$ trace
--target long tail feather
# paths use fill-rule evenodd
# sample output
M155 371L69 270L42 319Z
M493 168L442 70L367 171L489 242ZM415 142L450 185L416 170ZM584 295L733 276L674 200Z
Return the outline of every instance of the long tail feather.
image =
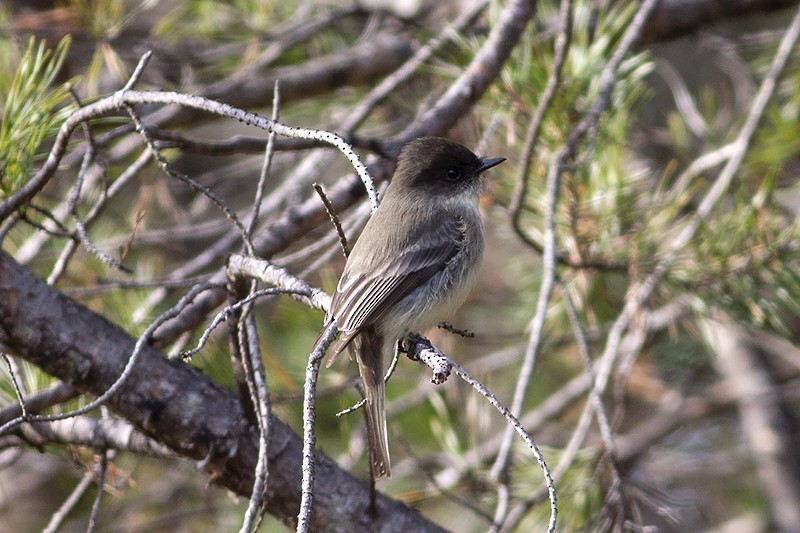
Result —
M364 386L366 399L366 414L371 471L374 478L391 476L391 471L385 405L385 384L383 374L382 356L383 342L382 336L370 328L361 332L353 341L351 345L355 353L359 368L359 372Z

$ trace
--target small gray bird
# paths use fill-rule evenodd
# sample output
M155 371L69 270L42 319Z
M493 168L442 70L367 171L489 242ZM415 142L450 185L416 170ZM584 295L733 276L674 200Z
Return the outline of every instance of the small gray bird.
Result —
M391 475L386 422L383 353L391 354L397 341L411 333L424 332L451 313L462 304L473 284L484 250L484 229L478 206L482 188L480 174L502 162L505 158L480 159L467 148L451 140L435 137L423 137L411 141L402 148L393 178L378 209L369 220L348 258L326 318L326 325L335 320L342 335L334 345L327 366L348 346L357 361L366 396L366 413L371 470L374 478Z

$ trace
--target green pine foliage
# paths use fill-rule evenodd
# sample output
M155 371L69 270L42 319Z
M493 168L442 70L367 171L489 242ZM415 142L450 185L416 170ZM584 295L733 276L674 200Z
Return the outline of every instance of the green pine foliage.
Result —
M0 199L7 197L25 183L29 178L36 161L43 154L42 143L53 138L61 125L75 108L69 102L69 93L65 85L54 86L70 45L70 37L65 37L53 51L47 49L44 42L37 43L32 37L11 76L8 71L0 73L0 107L3 116L0 125ZM1 66L7 70L11 65L6 63Z

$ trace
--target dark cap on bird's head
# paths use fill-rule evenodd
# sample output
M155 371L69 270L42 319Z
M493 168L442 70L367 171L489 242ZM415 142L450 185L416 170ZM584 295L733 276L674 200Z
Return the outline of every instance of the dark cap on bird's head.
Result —
M422 186L427 189L443 189L451 190L474 184L478 179L481 173L503 162L506 158L491 158L481 159L465 146L448 139L437 137L420 137L409 142L402 149L399 156L393 182L398 182L398 186L405 185L415 187Z

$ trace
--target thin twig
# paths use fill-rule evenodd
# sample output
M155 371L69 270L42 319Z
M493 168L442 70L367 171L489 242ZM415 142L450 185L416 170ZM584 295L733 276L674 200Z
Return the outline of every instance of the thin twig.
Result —
M301 263L313 258L313 263L317 263L321 257L328 257L326 263L330 262L331 250L341 251L338 234L327 232L322 238L314 240L307 245L295 251L290 252L274 259L283 266L295 263ZM338 217L339 221L342 225L343 234L354 233L358 227L363 226L364 221L371 215L368 204L362 204L349 211L344 222ZM310 265L303 270L308 270L307 274L299 273L298 277L305 278L312 271Z
M260 174L252 207L251 215L245 232L252 238L253 232L258 219L261 203L264 193L267 176L272 162L274 151L275 131L269 132ZM279 82L276 80L273 91L273 107L271 119L275 122L278 121L280 101L280 97Z
M23 419L27 419L29 415L26 405L25 395L23 395L22 387L19 383L15 369L11 359L4 351L0 351L0 355L6 364L12 384L16 394L21 414L19 415Z
M444 363L448 369L453 369L457 374L490 402L506 419L517 434L524 440L531 450L543 473L548 491L551 507L551 513L547 531L551 533L555 530L558 511L557 497L552 476L541 452L533 439L518 419L494 394L462 367L450 359L424 337L413 336L408 338L410 345L406 347L406 351L412 359L417 360L428 366L434 371L435 376ZM495 522L493 528L500 526Z
M77 211L77 205L80 199L86 175L95 161L97 150L94 136L87 122L82 122L81 126L84 132L86 147L83 159L74 184L67 201L67 210L74 222L76 227L75 234L86 250L110 267L131 274L131 270L124 266L122 262L112 257L95 246L89 237L87 228ZM75 92L70 90L76 104L80 109L82 105L80 99ZM105 166L103 172L105 176Z
M240 232L242 239L249 253L253 255L254 249L253 244L249 234L239 219L237 214L228 206L226 202L209 188L201 184L187 175L173 168L172 166L156 146L154 141L147 131L147 127L141 120L132 105L125 104L124 107L136 125L136 129L143 137L151 153L166 174L184 183L197 192L208 198L212 203L222 210L228 218Z
M95 529L97 524L97 520L102 503L107 472L109 455L110 451L106 450L102 450L100 453L100 462L97 468L96 482L97 488L97 493L92 506L86 531L88 533L92 533Z
M144 151L136 160L119 175L103 194L103 198L96 203L83 220L84 229L88 229L100 215L111 200L149 164L151 157L149 151ZM77 240L70 240L66 244L54 265L47 279L47 284L54 285L66 269L68 263L77 248Z
M68 497L62 504L57 511L53 513L49 522L43 530L43 533L55 533L60 527L68 515L77 504L84 494L92 484L94 480L94 475L90 472L86 472Z
M469 338L475 338L475 333L469 330L465 329L460 329L446 322L441 322L437 324L437 328L443 329L448 332L462 337Z
M254 403L257 416L259 431L259 446L252 492L240 533L248 533L257 529L257 525L265 506L264 499L268 485L269 470L268 465L268 456L271 434L271 411L269 391L266 381L265 374L256 328L252 304L248 304L243 310L239 328L240 334L239 339L243 358L250 360L247 366L253 374L247 384L252 387L251 393L254 398ZM255 287L256 283L252 282L251 287Z
M556 35L553 61L544 90L541 95L535 111L526 131L514 193L509 206L509 212L511 217L512 227L521 239L538 251L542 251L541 247L529 237L521 226L521 220L522 208L527 197L528 185L531 180L529 175L535 146L538 141L541 125L559 84L564 63L568 54L572 31L572 0L562 0L560 7L559 21Z
M143 74L144 70L152 57L152 50L147 50L142 56L126 84L122 87L121 91L127 91L132 90L135 85L139 80Z
M349 257L350 251L346 236L344 232L339 219L324 191L321 185L315 182L312 186L323 203L337 234L342 251L345 258Z
M37 224L35 221L31 220L27 213L21 213L22 218L20 219L47 233L50 235L58 237L72 237L72 233L62 222L57 219L55 215L46 209L30 202L28 209L39 213L45 217L45 219L55 225L56 229L46 227L42 224Z
M315 472L315 455L316 435L314 426L315 416L316 386L321 362L326 350L339 331L334 320L332 321L322 334L320 341L310 355L306 368L306 374L304 388L303 413L303 445L302 478L300 510L298 514L297 533L307 533L311 526L311 517L314 494Z
M527 432L519 421L489 390L457 363L453 362L453 368L457 374L488 400L506 419L511 425L516 432L526 443L531 450L544 476L550 502L551 512L547 530L548 533L552 533L555 531L558 512L558 504L554 481L548 467L542 454L532 437Z
M337 246L332 246L326 251L315 256L314 260L307 265L299 274L299 277L304 278L311 275L330 263L334 256L341 250L341 245ZM347 225L351 230L363 227L370 215L369 205L365 203L352 210ZM307 254L311 252L312 246L309 246L305 252ZM384 187L388 184L384 182Z
M595 378L595 374L591 354L585 333L579 319L568 288L560 277L556 280L560 287L568 316L571 324L579 351L583 360L586 371L590 376L593 385ZM590 392L591 404L595 413L602 438L607 452L614 462L616 459L616 447L610 422L602 402L602 398L593 388ZM614 467L614 476L619 477L618 473Z
M204 347L213 331L235 313L242 310L246 305L263 296L282 294L294 294L290 289L278 288L268 288L252 292L242 299L222 309L217 314L202 334L195 347L187 351L181 352L180 356L184 361L188 361Z
M25 395L24 402L8 405L0 409L0 424L4 424L12 419L20 417L25 419L32 414L36 413L60 403L66 402L78 396L78 392L70 386L60 380L48 387L29 394Z

